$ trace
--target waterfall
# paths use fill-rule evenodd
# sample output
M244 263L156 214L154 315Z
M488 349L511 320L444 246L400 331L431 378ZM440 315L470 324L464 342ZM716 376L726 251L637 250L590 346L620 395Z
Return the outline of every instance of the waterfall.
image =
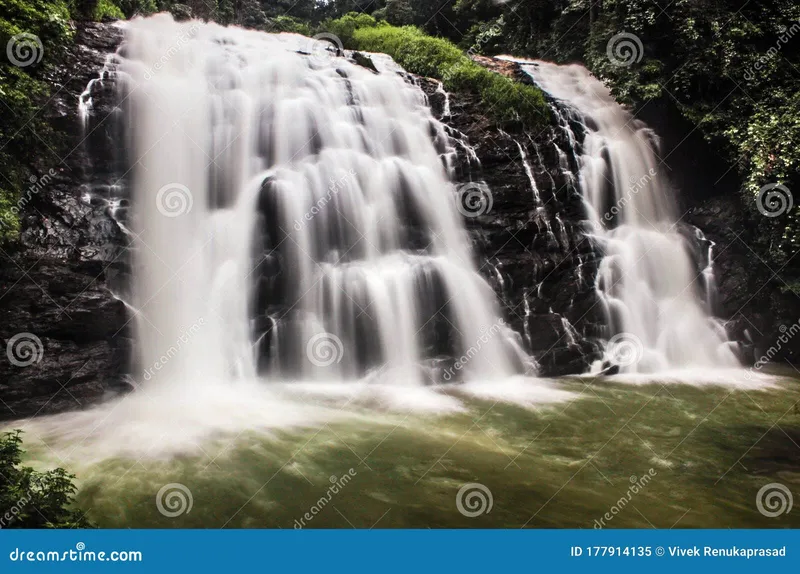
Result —
M610 339L606 349L606 364L616 364L622 371L643 373L690 367L735 367L740 364L720 322L711 316L714 284L710 246L706 269L697 269L693 245L679 227L680 215L657 156L658 141L654 133L614 101L608 89L580 65L561 66L549 63L517 60L525 71L552 99L552 107L560 125L578 158L580 186L598 243L604 253L597 279L597 287L606 312ZM575 123L584 131L582 143L572 129Z
M328 44L293 34L270 34L197 22L176 23L167 14L130 21L120 59L121 97L127 118L134 239L132 309L136 309L137 343L145 380L178 385L260 377L288 380L350 380L376 374L382 383L414 385L438 379L436 373L445 369L462 381L510 377L520 365L512 332L500 318L491 287L477 272L456 202L458 195L448 176L446 155L453 147L443 126L430 113L421 89L404 81L383 57L373 57L382 73L376 73L326 49Z

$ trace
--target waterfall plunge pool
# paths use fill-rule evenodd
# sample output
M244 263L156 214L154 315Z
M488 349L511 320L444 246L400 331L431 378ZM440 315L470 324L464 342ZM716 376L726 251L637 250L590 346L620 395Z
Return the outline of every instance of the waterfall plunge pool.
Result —
M78 475L78 503L100 527L209 528L396 528L505 528L800 527L797 512L770 518L760 514L755 500L761 487L777 482L797 493L799 484L800 415L793 406L800 398L798 378L785 373L743 383L741 372L711 376L695 375L700 384L678 384L680 377L646 381L627 377L513 381L489 394L479 385L416 392L416 398L381 385L304 384L249 387L219 393L211 386L177 402L176 397L134 395L96 410L39 418L25 425L29 464L45 467L61 465ZM457 501L460 490L471 483L485 486L484 498L462 499L461 513ZM189 512L186 500L164 499L168 485L182 485L192 498Z

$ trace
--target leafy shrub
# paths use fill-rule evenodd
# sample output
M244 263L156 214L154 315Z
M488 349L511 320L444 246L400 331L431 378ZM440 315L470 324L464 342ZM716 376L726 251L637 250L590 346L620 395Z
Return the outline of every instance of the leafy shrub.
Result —
M335 20L326 20L322 25L320 31L333 34L337 36L347 48L355 48L354 32L358 29L362 29L376 27L386 23L380 22L373 17L367 14L351 12Z
M145 16L160 11L169 11L172 5L179 3L174 1L163 2L154 0L114 0L126 17L132 17L135 15L140 15Z
M474 62L450 41L428 36L417 28L408 26L400 28L386 25L377 25L355 29L351 46L361 50L387 53L409 72L442 80L445 88L451 91L464 91L478 94L483 104L487 105L489 115L497 121L520 121L531 127L544 125L550 120L550 111L540 90L493 72Z
M124 19L125 16L121 9L110 0L99 0L93 12L93 19L99 21L110 19Z
M39 113L39 106L49 95L49 86L41 79L50 64L56 61L65 44L69 42L73 34L68 6L63 0L3 0L3 9L0 13L0 46L6 49L0 58L0 123L0 206L0 243L15 237L19 227L18 215L12 210L22 189L28 186L28 179L33 172L32 163L37 157L51 155L46 146L57 148L55 135ZM20 34L34 35L42 45L29 44L27 50L17 53L24 62L30 59L30 65L19 67L5 55L14 48L10 43Z
M290 16L280 16L270 19L266 29L271 32L289 32L307 36L311 36L311 30L308 24Z
M73 483L74 475L69 474L62 468L42 472L20 465L23 453L21 431L18 430L0 435L0 477L4 477L0 484L0 528L84 528L93 526L80 511L73 509L75 487Z

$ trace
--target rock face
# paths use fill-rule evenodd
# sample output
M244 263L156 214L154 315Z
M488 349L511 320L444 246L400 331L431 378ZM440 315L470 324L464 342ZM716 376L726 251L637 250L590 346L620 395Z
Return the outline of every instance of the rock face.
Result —
M22 228L19 244L0 255L0 335L5 347L0 366L0 419L15 419L70 409L81 408L105 396L125 390L130 352L129 312L111 292L115 283L124 284L126 269L124 258L126 239L109 206L115 164L111 150L119 148L108 144L118 138L104 118L114 112L114 94L104 94L98 82L94 94L94 114L84 129L79 112L78 100L89 82L102 71L107 53L114 53L122 38L121 31L111 24L80 24L75 43L49 79L55 94L40 111L66 139L62 154L53 153L38 160L39 175L23 193Z
M800 358L800 337L796 337L800 319L800 297L788 290L788 286L781 278L782 267L768 264L764 256L755 249L754 235L757 225L738 193L729 191L700 202L687 201L687 220L705 230L706 236L715 243L715 264L719 299L717 303L718 313L727 320L726 326L729 336L743 345L743 359L748 363L785 362L796 364Z
M474 186L469 182L486 181L486 207L491 202L491 208L465 220L472 239L479 269L495 288L508 323L521 334L526 348L538 361L540 375L553 376L585 372L601 355L598 339L604 323L602 309L594 287L594 280L601 255L586 235L587 223L582 198L575 184L578 165L564 150L571 150L561 131L552 126L537 134L526 133L518 126L496 127L487 119L480 103L474 96L459 94L445 95L438 82L419 78L418 82L427 95L435 115L453 129L453 138L463 140L455 171L462 199ZM475 155L466 152L471 147Z

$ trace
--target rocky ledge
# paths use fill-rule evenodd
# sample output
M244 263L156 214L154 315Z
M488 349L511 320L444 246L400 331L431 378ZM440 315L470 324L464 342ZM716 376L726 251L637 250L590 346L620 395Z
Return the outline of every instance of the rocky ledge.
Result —
M102 194L112 187L111 174L113 167L107 143L115 138L103 118L115 112L112 98L95 92L96 109L92 121L84 126L77 103L92 78L97 78L109 53L113 53L123 38L120 29L110 24L79 23L74 44L48 78L54 95L39 111L66 140L63 146L37 161L38 175L21 195L22 229L19 242L0 251L0 335L5 347L0 363L0 419L13 419L82 408L102 398L129 389L125 379L130 353L129 315L124 304L112 294L113 284L125 271L124 254L125 238ZM90 202L88 190L97 191Z
M460 193L468 193L476 182L485 182L483 208L464 219L472 240L478 268L493 287L501 303L506 321L521 335L526 350L537 359L540 375L554 376L586 372L591 363L602 356L598 337L602 334L603 314L594 286L594 280L601 255L586 235L587 223L582 197L575 184L578 165L562 151L571 147L555 124L535 133L526 132L518 125L497 126L488 119L478 97L468 94L445 94L438 81L417 77L417 82L425 92L435 115L450 128L452 137L459 143L455 171ZM499 72L514 76L518 73L514 64L496 61Z

